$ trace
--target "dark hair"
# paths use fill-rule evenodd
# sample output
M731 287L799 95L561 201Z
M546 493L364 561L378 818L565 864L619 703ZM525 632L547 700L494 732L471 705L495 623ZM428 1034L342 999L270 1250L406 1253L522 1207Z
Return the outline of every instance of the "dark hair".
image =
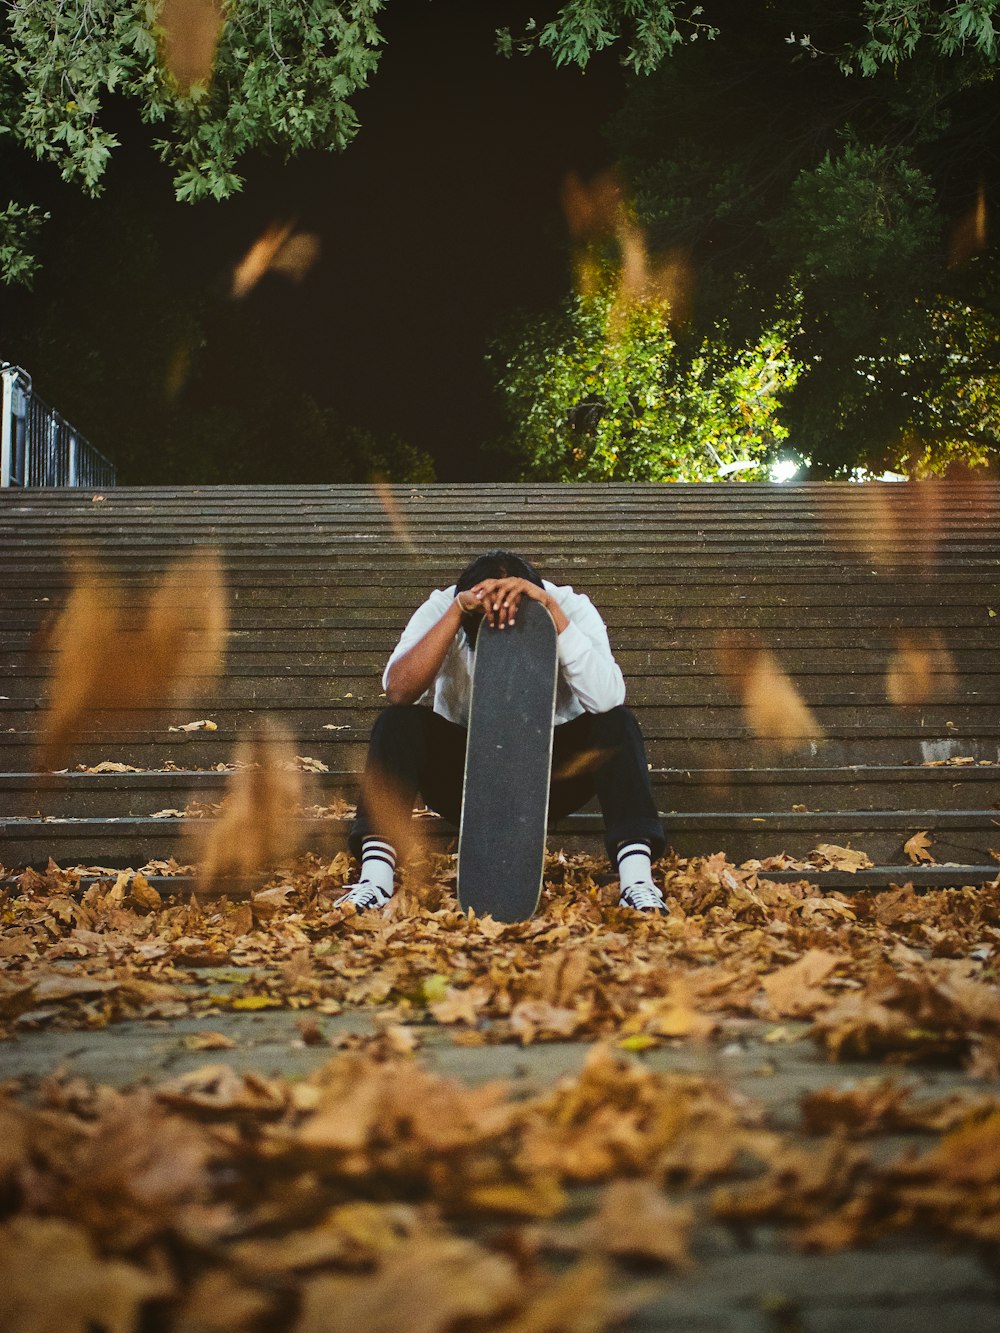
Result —
M544 581L532 565L521 557L512 552L501 549L496 549L478 557L467 566L459 576L456 585L456 593L471 589L484 580L492 578L515 577L524 578L542 588Z
M475 558L460 574L456 583L456 594L470 589L486 579L509 577L521 577L543 588L543 580L537 571L529 562L512 552L500 548ZM462 623L468 645L473 648L482 618L481 614L475 612L463 614Z

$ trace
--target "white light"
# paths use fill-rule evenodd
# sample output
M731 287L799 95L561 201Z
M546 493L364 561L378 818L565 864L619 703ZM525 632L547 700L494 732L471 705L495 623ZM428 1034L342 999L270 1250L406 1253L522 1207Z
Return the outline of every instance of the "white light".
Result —
M799 472L799 464L791 459L779 459L770 467L770 478L773 483L784 483L789 481Z

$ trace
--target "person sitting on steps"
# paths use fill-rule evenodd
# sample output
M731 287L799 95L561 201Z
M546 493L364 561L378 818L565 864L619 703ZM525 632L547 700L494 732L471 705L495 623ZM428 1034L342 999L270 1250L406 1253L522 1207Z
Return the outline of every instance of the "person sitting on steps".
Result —
M511 552L497 549L473 560L450 588L435 590L411 617L385 668L383 683L389 702L373 726L358 812L349 837L349 849L360 862L359 878L336 902L363 910L383 908L393 896L397 853L390 832L410 819L418 790L428 806L456 825L460 823L475 641L483 617L499 629L514 623L521 598L529 597L548 608L557 630L558 665L549 810L553 822L584 806L596 793L603 816L608 857L618 867L621 906L641 912L663 913L665 902L651 875L651 862L663 854L665 839L652 794L644 742L638 723L625 704L625 681L611 651L606 626L588 596L543 580L529 563ZM378 786L378 801L366 803L365 794Z

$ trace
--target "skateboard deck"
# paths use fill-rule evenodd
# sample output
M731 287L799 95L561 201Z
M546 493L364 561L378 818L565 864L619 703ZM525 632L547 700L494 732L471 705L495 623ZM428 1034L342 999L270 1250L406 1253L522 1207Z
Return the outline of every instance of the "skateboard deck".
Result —
M541 604L522 597L513 626L500 631L483 622L477 636L466 759L458 864L458 897L461 908L505 922L527 919L536 910L541 892L551 764L557 668L556 631L551 615Z

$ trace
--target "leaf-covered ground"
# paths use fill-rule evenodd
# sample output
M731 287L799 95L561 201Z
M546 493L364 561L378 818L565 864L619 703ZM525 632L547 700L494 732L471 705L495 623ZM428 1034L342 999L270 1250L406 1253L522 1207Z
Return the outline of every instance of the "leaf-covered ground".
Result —
M617 890L592 860L551 856L541 911L531 922L512 926L462 917L454 897L453 860L436 856L410 869L388 913L359 915L333 907L349 863L302 858L243 901L167 898L131 871L82 886L80 870L17 875L2 898L0 1006L6 1037L26 1046L52 1028L97 1028L129 1018L199 1020L186 1044L212 1062L174 1077L118 1090L64 1074L9 1081L0 1110L0 1287L8 1301L3 1326L19 1333L149 1330L428 1330L587 1331L613 1326L698 1264L706 1228L776 1227L784 1247L824 1254L912 1235L1000 1259L1000 988L997 983L999 888L821 895L808 881L776 885L759 868L731 866L722 856L663 864L670 916L643 918L616 908ZM752 1019L778 1054L804 1027L820 1058L873 1057L871 1080L814 1088L791 1127L718 1075L654 1071L646 1054L660 1047L721 1046ZM372 1035L339 1040L303 1079L245 1073L224 1062L228 1013L282 1007L296 1010L299 1040L322 1048L327 1016L362 1009L379 1016ZM582 1072L527 1090L495 1083L470 1088L427 1067L421 1047L428 1032L467 1047L571 1040L591 1045ZM971 1078L947 1095L927 1097L911 1080L929 1062L962 1068Z
M419 1016L449 1027L462 1044L605 1038L634 1051L682 1036L708 1037L731 1016L812 1020L814 1036L829 1053L951 1060L978 1074L995 1076L1000 1058L1000 885L917 893L909 885L881 893L821 893L808 881L774 884L758 868L732 866L722 856L664 863L669 916L642 916L618 908L616 887L590 858L550 856L541 911L529 922L510 925L462 916L454 896L454 860L434 855L411 869L384 915L333 906L350 868L345 855L329 863L305 856L244 901L165 898L141 875L126 871L81 889L81 870L23 871L4 892L0 1014L7 1034L44 1024L94 1025L137 1015L169 1017L225 1006L248 1009L281 1004L333 1014L345 1006L380 1006L405 1023ZM244 983L220 996L192 986L201 969L225 965L252 969Z

